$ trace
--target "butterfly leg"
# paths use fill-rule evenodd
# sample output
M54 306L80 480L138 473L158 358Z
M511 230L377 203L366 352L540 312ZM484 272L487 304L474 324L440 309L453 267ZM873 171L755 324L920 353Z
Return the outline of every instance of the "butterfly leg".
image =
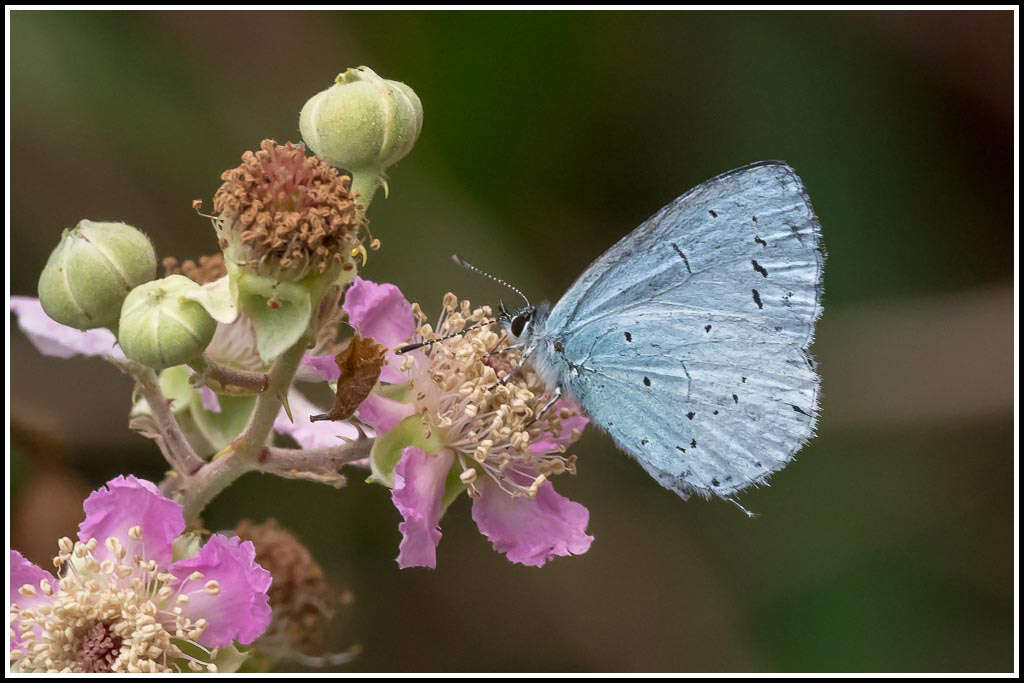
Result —
M514 368L507 373L504 377L499 380L498 385L504 385L514 376L519 372L526 363L531 349L527 349ZM512 346L507 348L513 348Z
M553 392L553 395L535 416L534 421L538 420L545 415L550 408L562 397L562 387L556 386Z

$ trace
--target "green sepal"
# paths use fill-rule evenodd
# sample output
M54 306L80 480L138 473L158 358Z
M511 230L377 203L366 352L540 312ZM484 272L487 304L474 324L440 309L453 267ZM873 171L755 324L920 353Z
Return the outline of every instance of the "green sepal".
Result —
M242 431L247 423L256 401L256 396L234 396L222 394L217 396L221 409L219 414L202 408L201 401L194 401L190 407L190 413L198 429L209 444L213 447L214 451L219 451L227 447Z
M194 532L185 532L173 541L172 546L172 558L175 562L191 558L200 552L202 545L202 539L200 535Z
M312 312L312 298L310 290L303 282L282 282L266 277L238 271L238 301L240 308L251 318L256 336L258 353L263 361L269 363L295 344L307 330Z
M218 649L217 656L210 660L208 652L190 641L177 639L173 642L181 649L182 653L202 664L208 662L214 665L217 673L236 673L249 656L249 652L241 650L235 643ZM174 660L181 671L190 671L187 665L187 660L183 658Z
M195 389L189 381L191 373L185 365L178 365L165 369L159 373L159 386L164 396L172 401L171 408L174 413L180 413L188 409L197 396Z
M436 428L430 430L430 435L427 434L427 426L423 424L420 415L415 414L406 418L389 431L376 437L370 455L371 475L367 481L383 484L391 489L394 485L394 469L401 458L403 448L415 446L429 453L437 454L444 447Z
M185 298L199 303L213 319L220 323L228 324L232 323L237 319L239 311L236 301L237 293L231 283L230 277L226 275L215 281L203 285L197 290L185 294Z
M408 403L412 402L412 388L409 382L397 384L389 384L381 383L374 389L374 393L380 397L403 403Z
M467 490L466 486L460 479L461 468L457 466L457 455L455 460L448 473L445 483L445 488L442 503L442 513L446 510L449 505L457 499L460 494Z
M226 647L219 648L217 655L213 660L213 664L217 667L217 673L236 673L248 659L252 651L243 651L235 644L233 643Z

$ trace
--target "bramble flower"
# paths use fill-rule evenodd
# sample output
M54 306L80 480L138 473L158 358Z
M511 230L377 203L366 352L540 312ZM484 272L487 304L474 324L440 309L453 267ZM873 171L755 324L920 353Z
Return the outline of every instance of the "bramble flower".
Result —
M553 557L585 553L594 538L585 533L589 513L584 507L557 494L547 478L565 472L575 473L575 456L564 455L567 447L578 438L587 421L569 401L561 400L545 414L539 414L552 396L530 367L511 374L522 352L509 348L508 340L482 324L492 316L489 307L476 308L450 294L445 297L442 313L435 327L428 326L418 305L410 305L395 285L378 284L357 278L346 293L344 308L355 331L393 348L407 341L435 341L419 350L399 356L389 351L379 387L360 407L356 415L379 432L370 461L376 479L392 488L393 501L402 515L399 563L401 567L436 565L436 547L441 535L437 525L446 507L464 490L473 497L473 517L482 533L511 561L539 567ZM305 358L307 366L320 369L325 380L337 380L337 372L321 359Z
M215 226L220 245L228 262L241 267L253 269L261 275L287 275L288 280L297 280L311 273L322 273L336 266L348 271L354 268L355 250L360 246L359 232L363 224L349 192L351 181L318 156L306 156L304 144L278 145L274 140L262 140L259 150L244 152L240 166L226 171L220 176L224 182L214 196Z
M267 595L272 576L255 561L253 543L214 534L200 549L192 536L182 536L185 526L181 505L164 497L153 483L121 475L91 494L84 503L86 519L80 524L77 543L65 537L58 542L59 553L54 559L57 577L29 562L16 551L11 550L11 667L17 672L134 672L217 671L219 663L240 663L233 643L250 644L264 632L272 618Z

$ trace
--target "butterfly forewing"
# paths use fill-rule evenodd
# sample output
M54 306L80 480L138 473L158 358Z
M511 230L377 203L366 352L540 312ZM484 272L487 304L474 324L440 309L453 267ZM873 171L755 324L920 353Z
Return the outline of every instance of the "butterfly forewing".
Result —
M822 262L820 228L799 178L785 163L763 162L724 174L701 185L671 203L596 260L550 312L543 335L558 342L553 364L560 371L560 382L602 426L662 484L680 493L731 495L785 466L814 430L819 380L807 352L820 309Z

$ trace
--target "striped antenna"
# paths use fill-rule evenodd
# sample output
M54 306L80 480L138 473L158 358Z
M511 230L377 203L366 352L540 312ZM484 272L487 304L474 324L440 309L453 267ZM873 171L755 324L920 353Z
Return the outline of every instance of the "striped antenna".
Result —
M494 320L487 320L459 331L441 338L410 344L399 348L394 352L398 355L443 341L462 335L469 331L492 324Z
M510 289L519 295L524 301L529 309L531 305L525 294L517 288L505 281L465 261L458 254L453 254L452 258L455 263L460 266L492 280Z

